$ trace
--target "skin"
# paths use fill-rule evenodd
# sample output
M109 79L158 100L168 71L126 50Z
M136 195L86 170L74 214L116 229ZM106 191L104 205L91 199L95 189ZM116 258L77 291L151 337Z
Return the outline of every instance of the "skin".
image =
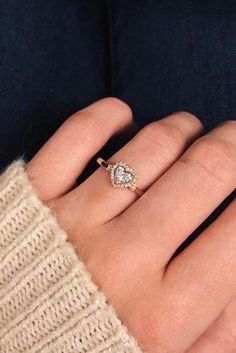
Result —
M226 122L205 135L200 120L188 113L180 112L146 126L126 145L112 157L109 161L124 161L136 170L138 177L138 185L146 192L138 199L132 191L112 188L105 169L99 168L78 187L74 187L75 181L88 162L116 132L129 126L132 122L132 112L125 103L113 98L106 98L73 115L58 130L27 165L27 171L40 197L51 207L59 223L66 231L78 254L86 265L96 283L106 295L122 321L136 338L142 349L149 353L232 353L236 351L236 302L234 298L236 294L236 200L232 202L219 218L203 232L201 236L170 262L171 257L179 246L236 187L236 121Z

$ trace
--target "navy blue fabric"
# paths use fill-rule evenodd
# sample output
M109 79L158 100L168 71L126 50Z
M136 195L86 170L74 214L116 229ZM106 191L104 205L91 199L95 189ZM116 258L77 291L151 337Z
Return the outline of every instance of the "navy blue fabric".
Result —
M109 80L108 73L109 63L107 43L107 34L105 10L101 1L85 0L81 1L55 0L0 0L0 145L0 169L18 156L24 154L29 159L70 114L109 93Z
M236 120L236 1L222 0L128 0L113 0L109 9L109 23L111 40L112 64L112 75L111 79L112 93L129 103L133 110L136 118L140 125L167 115L173 112L186 110L198 116L208 130L224 120Z

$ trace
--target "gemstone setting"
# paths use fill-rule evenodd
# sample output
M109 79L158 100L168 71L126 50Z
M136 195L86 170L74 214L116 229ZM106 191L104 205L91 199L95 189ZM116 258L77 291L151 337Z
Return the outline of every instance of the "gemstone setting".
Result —
M127 165L126 163L122 162L117 162L113 164L109 164L108 170L110 171L110 175L112 184L114 187L125 188L130 188L135 191L137 187L136 182L137 178L134 170Z

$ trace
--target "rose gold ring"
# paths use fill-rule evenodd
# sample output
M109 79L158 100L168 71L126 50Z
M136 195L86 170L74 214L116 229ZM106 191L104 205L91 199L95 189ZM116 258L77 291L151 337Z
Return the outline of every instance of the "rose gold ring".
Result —
M102 159L103 158L97 158L97 163L104 168L110 173L110 177L111 181L113 187L123 188L127 188L134 192L140 197L144 192L144 191L138 188L136 183L137 179L137 177L135 171L125 163L123 162L118 161L114 163L109 163Z

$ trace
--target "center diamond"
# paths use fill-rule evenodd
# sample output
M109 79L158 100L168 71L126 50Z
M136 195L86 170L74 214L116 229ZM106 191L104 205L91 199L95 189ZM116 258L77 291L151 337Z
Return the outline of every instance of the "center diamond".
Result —
M122 187L135 187L136 183L136 176L134 171L128 166L125 163L121 162L116 162L112 167L110 171L111 173L111 179L113 186Z
M114 172L115 180L116 183L124 183L122 184L130 183L134 178L134 177L131 172L126 171L126 169L122 166L117 166Z

